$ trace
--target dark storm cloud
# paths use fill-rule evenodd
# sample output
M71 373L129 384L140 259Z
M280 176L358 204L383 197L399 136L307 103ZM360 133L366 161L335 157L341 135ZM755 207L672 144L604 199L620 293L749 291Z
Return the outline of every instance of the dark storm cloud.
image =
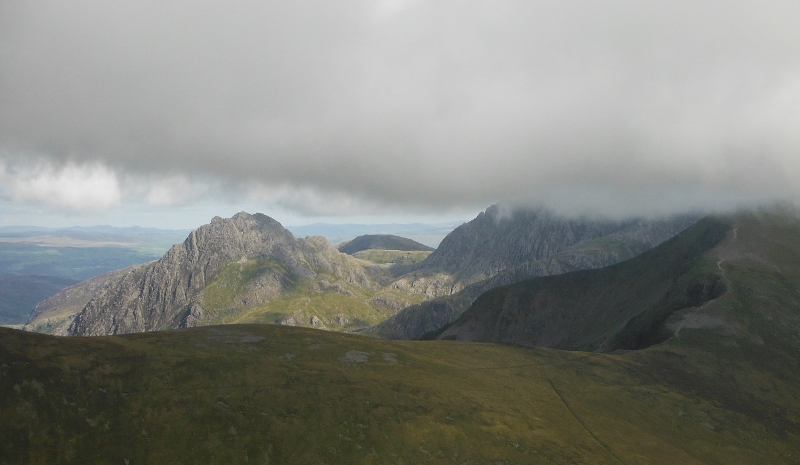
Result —
M608 214L722 207L774 198L800 200L800 6L795 2L452 1L151 2L86 2L4 2L0 14L0 141L10 167L31 154L61 163L104 165L121 176L214 179L222 192L235 188L279 197L293 208L318 212L386 206L426 209L485 205L498 200L547 204L568 211L597 210Z

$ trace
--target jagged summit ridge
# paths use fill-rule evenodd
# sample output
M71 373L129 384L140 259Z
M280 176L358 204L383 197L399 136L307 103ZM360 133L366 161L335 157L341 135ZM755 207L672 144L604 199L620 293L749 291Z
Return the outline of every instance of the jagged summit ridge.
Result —
M277 265L253 284L267 289L254 298L270 298L270 294L280 293L295 281L314 278L317 270L322 269L342 275L349 281L369 286L370 280L364 273L339 267L331 256L339 254L327 242L318 238L297 239L277 221L265 215L241 212L228 219L215 217L211 222L192 232L182 244L175 245L159 260L149 265L132 270L119 279L108 284L91 299L82 312L77 315L66 331L71 335L96 335L138 332L192 326L196 325L203 317L205 310L200 294L223 267L233 262L244 264L249 260L257 259Z
M603 268L641 254L689 227L699 219L698 215L686 214L663 218L618 220L564 217L544 208L530 210L493 205L474 219L456 229L442 241L439 248L407 274L398 279L393 285L403 289L413 289L434 299L407 308L370 329L366 333L393 339L415 339L440 328L459 316L480 294L492 288L539 276L555 275L578 270Z

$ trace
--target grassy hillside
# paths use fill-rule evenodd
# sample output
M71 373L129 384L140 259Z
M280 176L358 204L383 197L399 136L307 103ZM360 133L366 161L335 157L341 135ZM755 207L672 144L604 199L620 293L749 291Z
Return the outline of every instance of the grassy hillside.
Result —
M348 242L342 244L338 247L341 252L352 255L358 252L371 249L409 251L425 251L430 252L435 249L410 239L394 235L386 234L378 234L376 235L365 235L359 236Z
M368 249L351 254L357 258L380 264L390 264L413 265L422 261L432 252L428 251L410 251L394 250L372 249Z
M222 268L200 294L199 299L206 310L202 325L247 323L280 324L295 326L311 326L340 331L353 330L373 325L407 306L421 301L420 296L389 289L364 287L350 283L329 273L319 272L313 280L304 280L292 275L277 262L258 259L230 263Z
M441 333L441 337L472 341L498 342L579 350L639 349L668 340L686 330L710 328L736 338L758 341L777 340L795 355L800 352L800 281L800 221L795 211L773 210L743 213L730 217L705 219L674 238L635 258L607 268L534 279L494 289L483 294L458 321Z
M393 342L317 330L266 325L227 326L121 336L71 339L0 329L0 455L5 463L260 463L522 463L686 463L798 463L800 459L800 417L798 372L787 370L785 378L765 378L756 363L732 377L714 378L719 365L713 356L700 360L689 349L664 347L612 355L448 342ZM671 358L681 360L684 375L670 371L676 363L662 363ZM729 390L739 381L743 388Z

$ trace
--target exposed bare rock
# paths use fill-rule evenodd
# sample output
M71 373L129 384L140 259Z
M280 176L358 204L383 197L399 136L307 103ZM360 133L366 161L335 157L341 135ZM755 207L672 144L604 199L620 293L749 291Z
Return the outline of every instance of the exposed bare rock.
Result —
M370 304L374 307L385 311L391 314L395 314L410 305L409 301L391 293L384 292L374 297L370 300Z
M448 324L463 313L481 294L493 288L532 278L589 269L599 269L631 258L667 240L695 223L699 218L693 214L649 220L636 219L621 221L566 218L544 209L530 210L508 209L495 205L455 230L443 240L438 249L412 270L399 278L391 286L396 289L423 295L431 300L407 308L374 327L367 329L366 333L391 339L417 339Z
M257 259L270 265L258 276L249 281L226 311L265 303L275 298L299 281L312 280L319 276L328 276L364 288L377 288L381 272L377 266L374 271L355 264L357 260L339 252L320 236L297 240L275 220L262 214L252 215L242 212L229 219L215 217L211 223L194 230L183 243L175 246L156 262L130 270L98 291L68 327L69 335L105 335L194 326L210 319L208 304L200 294L224 266L234 263L241 267L246 266L249 260Z

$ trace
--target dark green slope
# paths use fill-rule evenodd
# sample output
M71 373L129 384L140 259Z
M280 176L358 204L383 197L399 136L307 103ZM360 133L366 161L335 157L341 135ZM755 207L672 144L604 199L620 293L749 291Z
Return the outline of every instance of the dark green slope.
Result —
M664 328L665 320L677 310L698 306L721 295L725 290L716 261L702 255L721 242L731 227L727 221L708 217L659 246L632 259L603 269L582 271L528 280L490 290L480 296L460 319L442 333L439 337L471 341L486 341L577 350L639 349L662 341L672 334Z
M389 463L522 464L607 464L796 463L800 454L796 374L786 379L753 379L760 389L756 396L724 393L725 385L682 386L671 373L662 372L662 357L689 357L679 352L646 358L633 357L641 351L620 355L583 353L442 341L395 342L307 329L266 325L230 326L93 338L61 338L0 328L0 462L7 464L29 463L132 464L216 463L369 464ZM768 406L750 401L767 398L782 409L783 418L770 413Z
M704 334L724 334L733 338L729 344L739 344L738 340L756 341L767 350L778 351L794 358L800 353L800 220L795 210L773 209L739 214L723 218L707 218L665 243L635 258L605 269L578 272L526 281L492 290L482 295L465 314L439 337L464 340L500 342L576 350L640 349L666 340L687 339L694 329Z
M425 245L410 239L394 235L386 234L380 234L376 235L363 235L357 237L338 248L340 252L351 255L361 251L373 249L388 250L411 251L433 251L434 249Z

